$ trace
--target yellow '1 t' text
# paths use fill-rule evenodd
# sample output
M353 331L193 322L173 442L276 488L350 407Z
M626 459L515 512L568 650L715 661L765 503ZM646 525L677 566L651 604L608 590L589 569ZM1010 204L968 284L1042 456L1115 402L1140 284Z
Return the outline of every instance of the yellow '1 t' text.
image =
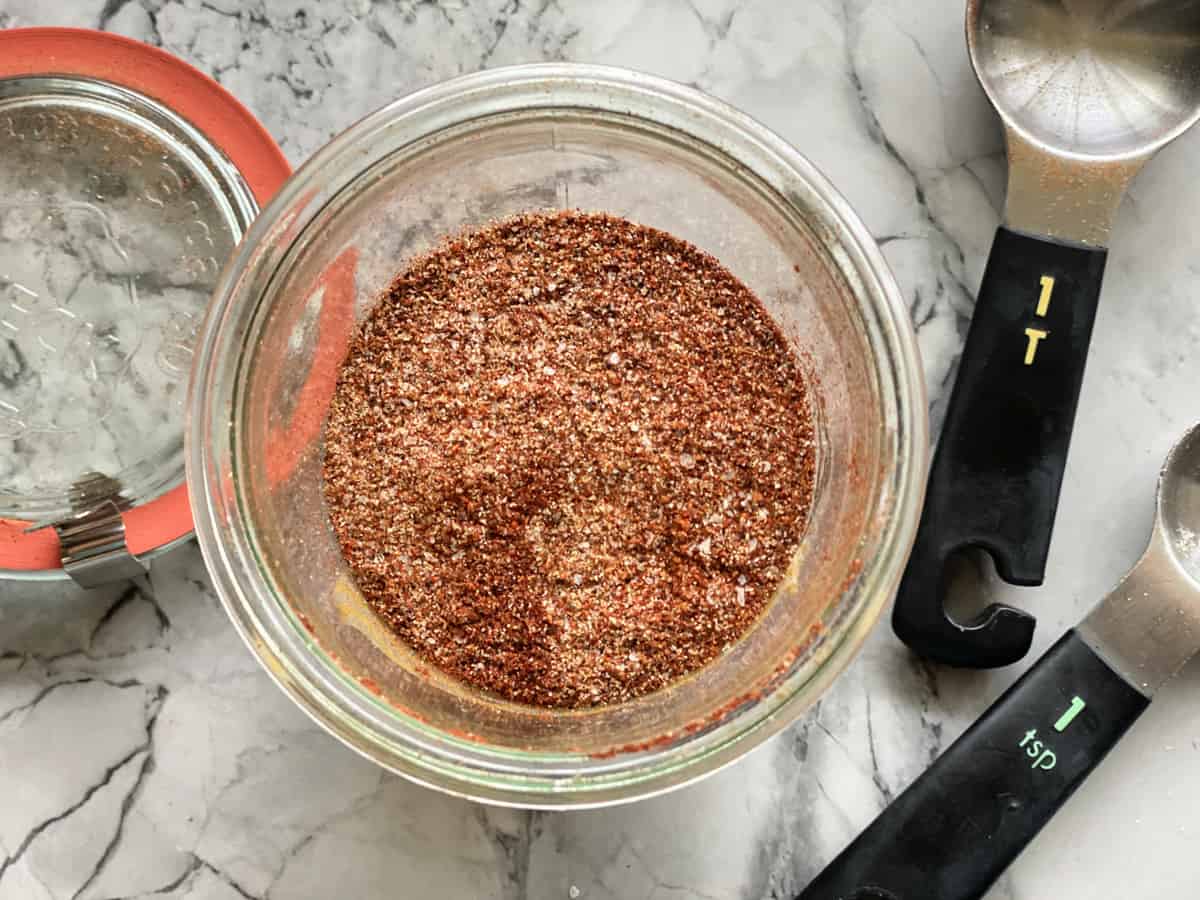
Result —
M1039 342L1048 336L1049 332L1047 330L1030 327L1025 329L1025 335L1027 339L1027 345L1024 360L1026 366L1032 365L1036 356ZM1036 316L1045 317L1048 312L1055 281L1052 276L1044 275L1040 278L1041 290L1036 309Z

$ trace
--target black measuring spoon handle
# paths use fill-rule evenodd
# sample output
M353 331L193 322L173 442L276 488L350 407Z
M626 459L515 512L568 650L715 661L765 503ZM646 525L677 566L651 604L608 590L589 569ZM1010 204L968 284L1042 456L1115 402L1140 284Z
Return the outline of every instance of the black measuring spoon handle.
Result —
M957 666L988 667L1013 663L1028 652L1035 622L1029 615L1009 607L990 607L973 622L956 623L945 612L946 566L951 556L968 547L979 547L993 556L999 576L1013 585L1036 585L1042 582L1106 260L1106 251L1017 233L1002 227L997 231L973 315L931 472L915 547L897 596L893 622L897 635L921 656Z
M1112 671L1073 630L1053 647L805 889L796 900L971 900L981 897L1082 782L1149 704L1149 700Z

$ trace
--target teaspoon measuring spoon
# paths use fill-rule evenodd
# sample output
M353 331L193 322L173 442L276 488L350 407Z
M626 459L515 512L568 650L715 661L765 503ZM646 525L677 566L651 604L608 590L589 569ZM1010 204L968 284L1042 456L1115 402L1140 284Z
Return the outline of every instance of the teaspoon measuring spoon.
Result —
M967 0L967 43L976 75L1004 123L1010 177L1003 221L992 247L928 483L927 498L914 549L898 593L893 620L896 633L920 655L955 666L988 667L1014 663L1029 650L1036 620L1014 607L994 604L970 622L958 623L944 610L947 560L971 546L989 552L1002 579L1017 586L1042 584L1049 545L1105 262L1110 231L1127 184L1152 155L1200 118L1200 3L1189 0Z
M1160 473L1153 533L1143 557L1112 592L1050 650L895 801L799 896L798 900L974 900L981 897L1147 707L1154 695L1200 648L1200 424L1189 430L1170 452Z

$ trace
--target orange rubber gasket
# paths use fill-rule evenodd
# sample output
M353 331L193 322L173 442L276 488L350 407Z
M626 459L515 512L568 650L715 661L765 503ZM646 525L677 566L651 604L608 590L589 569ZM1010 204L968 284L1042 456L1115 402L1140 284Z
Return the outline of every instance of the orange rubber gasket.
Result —
M31 28L0 31L0 79L37 75L71 75L106 81L141 94L162 104L197 128L242 174L260 207L266 204L291 173L290 166L271 136L247 108L210 77L168 53L134 40L103 32L68 28ZM194 528L185 482L159 497L123 513L128 548L134 555L149 552L187 535ZM50 528L25 534L26 522L0 519L0 570L38 571L62 568L57 532Z

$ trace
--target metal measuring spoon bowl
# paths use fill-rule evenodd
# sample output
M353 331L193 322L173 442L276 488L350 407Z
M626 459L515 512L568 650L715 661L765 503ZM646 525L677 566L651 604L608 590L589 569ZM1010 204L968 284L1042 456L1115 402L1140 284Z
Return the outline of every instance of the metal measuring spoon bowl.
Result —
M1079 628L1079 634L1121 676L1149 698L1200 650L1200 426L1195 426L1174 446L1160 474L1154 531L1144 556L1111 594L1091 612Z
M1001 578L1015 585L1039 585L1042 581L1103 274L1110 231L1127 184L1153 153L1200 119L1200 4L1174 0L968 0L967 45L977 77L1005 125L1010 177L1003 223L993 243L930 477L926 505L913 553L898 595L893 620L896 633L919 654L956 666L985 667L1010 664L1028 652L1035 624L1033 617L1009 606L992 605L971 622L959 623L945 612L946 566L952 555L974 546L990 553Z
M889 898L893 900L978 900L1146 709L1155 693L1200 650L1200 425L1187 432L1171 451L1160 473L1154 529L1145 553L1125 578L1075 629L1068 632L810 885L798 900Z
M1011 228L1104 247L1128 180L1159 149L1200 119L1200 5L1172 0L1145 2L1098 0L1035 2L1028 0L976 0L968 5L967 44L978 78L1005 125L1009 148L1010 181L1005 218Z

